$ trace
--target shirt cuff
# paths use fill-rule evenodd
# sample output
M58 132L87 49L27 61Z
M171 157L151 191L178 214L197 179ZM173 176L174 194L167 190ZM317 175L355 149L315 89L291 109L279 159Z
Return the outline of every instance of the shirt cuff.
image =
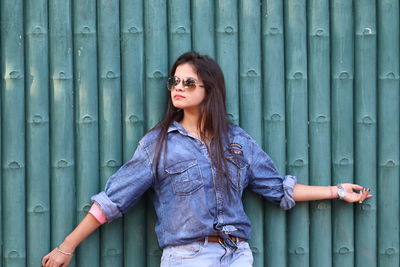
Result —
M287 175L283 181L284 195L282 199L281 198L280 207L281 209L288 210L294 207L295 205L296 204L294 199L293 198L293 193L294 187L297 182L297 178L295 176Z
M111 201L104 191L101 192L91 197L92 201L97 203L109 222L110 222L122 216L121 212L115 203Z
M103 224L107 222L108 222L107 218L99 206L95 201L89 211L90 215L91 213L99 223Z

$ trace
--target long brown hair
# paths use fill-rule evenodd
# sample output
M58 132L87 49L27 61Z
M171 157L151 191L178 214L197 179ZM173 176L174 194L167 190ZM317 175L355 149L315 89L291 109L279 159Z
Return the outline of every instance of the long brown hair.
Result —
M218 64L212 59L205 55L201 55L196 52L192 51L182 54L175 62L170 70L169 77L174 76L177 67L182 64L187 63L191 63L194 67L198 75L203 82L206 92L204 100L200 105L200 117L198 121L198 129L200 129L200 138L204 140L212 135L212 143L209 151L213 162L218 172L218 176L223 177L228 177L227 172L227 166L224 154L224 145L227 141L228 122L226 114L225 91L225 83L223 73ZM183 118L183 110L175 108L172 103L171 97L169 93L166 113L163 119L154 129L159 129L160 131L155 153L154 166L155 172L157 177L157 172L161 151L167 152L166 139L169 127L173 121L181 121Z

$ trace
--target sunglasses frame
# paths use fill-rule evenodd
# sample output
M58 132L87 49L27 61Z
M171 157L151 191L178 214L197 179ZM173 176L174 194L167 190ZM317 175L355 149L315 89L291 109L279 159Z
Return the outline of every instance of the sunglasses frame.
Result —
M197 86L202 87L204 87L204 85L201 85L197 84L197 80L191 77L181 78L180 78L176 76L172 76L167 79L167 88L170 92L171 91L178 85L182 82L183 88L186 90L192 90L196 88ZM169 81L173 78L175 82L173 83ZM190 82L190 84L187 83Z

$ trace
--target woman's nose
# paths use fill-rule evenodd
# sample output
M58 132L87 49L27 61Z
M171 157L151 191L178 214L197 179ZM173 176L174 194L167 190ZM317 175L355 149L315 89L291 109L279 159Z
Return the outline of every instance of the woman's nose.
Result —
M183 85L181 81L174 87L175 90L180 91L184 91L185 90Z

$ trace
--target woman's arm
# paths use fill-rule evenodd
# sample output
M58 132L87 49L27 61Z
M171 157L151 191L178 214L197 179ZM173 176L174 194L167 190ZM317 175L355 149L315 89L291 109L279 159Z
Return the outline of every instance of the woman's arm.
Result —
M301 201L310 201L315 200L330 199L339 198L338 191L338 186L312 186L300 184L297 184L294 186L293 197L296 202ZM347 183L343 183L345 184L341 184L345 192L345 196L341 199L347 202L357 202L362 203L366 199L372 197L370 190L362 187L363 186ZM358 191L360 192L355 192L354 190Z
M47 255L43 257L42 262L42 266L51 267L67 266L72 258L72 254L77 246L92 233L101 225L102 225L92 214L88 213L84 219L80 223L65 239L63 243L61 244Z

